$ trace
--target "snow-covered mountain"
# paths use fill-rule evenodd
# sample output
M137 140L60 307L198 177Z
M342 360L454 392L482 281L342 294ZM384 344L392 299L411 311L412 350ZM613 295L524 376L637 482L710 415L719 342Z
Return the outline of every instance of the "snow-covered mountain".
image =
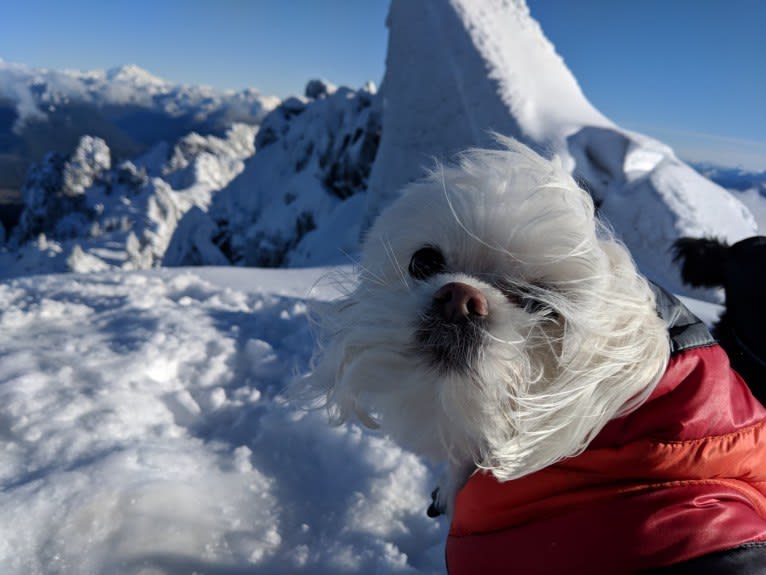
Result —
M49 153L42 163L29 170L22 192L25 205L19 222L0 249L0 277L67 271L84 272L111 269L145 269L161 265L244 265L273 266L319 264L342 260L358 249L367 180L380 138L380 112L373 84L355 91L315 80L308 82L305 97L288 99L264 118L261 128L235 123L222 138L191 133L171 147L163 142L131 161L112 162L110 148L99 138L84 136L70 155Z
M250 158L241 174L214 197L209 211L193 210L181 222L164 261L165 265L218 265L222 263L257 266L297 266L324 264L346 259L345 254L357 252L368 176L378 147L381 119L374 86L369 85L355 91L345 88L338 89L316 79L308 84L305 98L289 98L265 118L256 137L256 154Z
M736 167L732 168L709 163L697 163L692 166L703 175L725 188L741 191L753 189L760 191L766 194L766 171L755 172Z
M514 137L539 150L558 154L593 195L602 215L625 242L644 273L673 291L686 292L668 248L678 236L714 236L733 241L755 234L757 227L751 212L736 198L676 158L670 147L643 135L624 130L598 112L587 100L576 81L522 0L392 0L388 21L389 41L385 75L380 92L384 102L382 137L377 160L373 168L368 195L367 222L391 201L403 184L420 175L429 157L447 159L460 149L491 144L490 129Z
M111 151L103 139L84 136L73 153L66 156L53 152L47 155L43 162L30 170L22 191L25 206L18 224L9 235L6 245L0 252L0 277L67 271L88 272L112 269L144 269L159 266L179 221L191 208L208 209L214 193L230 182L244 168L244 160L254 154L254 140L257 127L235 123L222 138L193 133L180 139L172 148L162 142L142 157L112 165Z
M766 235L766 171L758 172L747 171L740 168L730 168L709 164L695 164L694 168L707 178L730 191L732 195L746 205L753 215L758 225L759 235Z
M47 152L70 153L84 135L99 137L107 143L114 157L120 160L130 159L161 141L171 143L193 131L205 135L212 134L221 136L232 123L258 124L265 114L280 101L276 98L262 95L255 90L226 92L203 86L176 85L163 80L136 66L126 66L106 71L100 70L90 71L37 69L0 60L0 188L18 188L29 163L40 161Z

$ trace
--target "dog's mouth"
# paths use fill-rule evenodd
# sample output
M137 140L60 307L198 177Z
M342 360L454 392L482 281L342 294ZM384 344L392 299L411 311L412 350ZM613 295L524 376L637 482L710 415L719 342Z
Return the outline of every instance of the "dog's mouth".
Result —
M422 316L415 332L416 348L418 352L427 356L434 367L444 370L463 372L469 370L476 362L486 336L483 318L468 317L450 321L430 310Z

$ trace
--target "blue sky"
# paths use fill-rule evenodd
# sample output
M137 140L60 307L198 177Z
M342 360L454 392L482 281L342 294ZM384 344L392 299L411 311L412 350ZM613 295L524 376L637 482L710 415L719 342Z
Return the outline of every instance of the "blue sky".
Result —
M134 63L167 80L237 89L252 87L281 96L302 92L307 78L318 77L356 87L371 79L378 84L383 76L387 35L384 23L389 0L118 0L100 1L10 0L4 3L0 18L0 58L37 67L93 69ZM766 0L576 0L529 0L530 9L577 78L590 102L622 126L649 134L671 144L682 157L766 170Z

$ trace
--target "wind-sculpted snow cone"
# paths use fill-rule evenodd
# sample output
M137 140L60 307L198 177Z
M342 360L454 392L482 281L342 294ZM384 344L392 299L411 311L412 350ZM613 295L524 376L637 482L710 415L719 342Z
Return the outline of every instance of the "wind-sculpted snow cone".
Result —
M745 566L766 573L766 410L753 397L702 324L673 297L641 277L627 251L594 216L593 202L556 160L548 161L515 141L501 140L502 149L466 151L454 167L438 167L426 180L411 184L377 220L365 240L358 283L352 292L321 312L318 350L308 384L325 401L335 424L354 417L372 428L377 426L412 450L445 463L447 471L430 511L449 513L452 522L446 550L449 573L598 574L635 573L739 572Z

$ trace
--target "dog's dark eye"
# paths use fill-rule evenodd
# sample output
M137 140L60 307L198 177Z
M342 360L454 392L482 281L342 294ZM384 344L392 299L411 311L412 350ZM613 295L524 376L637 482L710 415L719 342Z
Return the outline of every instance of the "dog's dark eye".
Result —
M513 291L503 290L503 292L509 302L523 309L529 313L536 313L547 308L543 303L519 291Z
M426 246L416 251L413 255L409 264L408 270L411 276L416 279L421 280L425 279L443 271L446 264L443 254L438 248L431 246Z
M543 313L557 315L557 313L547 304L533 297L529 294L517 288L501 285L497 286L511 303L523 309L528 313L534 314Z
M529 313L537 313L544 312L550 310L548 306L542 302L533 298L525 296L520 297L520 305Z

